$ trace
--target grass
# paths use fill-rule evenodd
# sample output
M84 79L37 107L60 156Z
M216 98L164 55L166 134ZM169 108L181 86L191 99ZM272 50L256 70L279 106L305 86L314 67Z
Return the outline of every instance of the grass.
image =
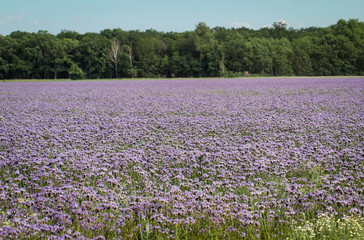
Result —
M231 77L233 78L225 77L204 77L196 78L192 77L188 78L189 77L175 78L116 78L90 79L79 79L75 80L69 79L6 79L0 80L0 82L63 82L86 81L117 81L140 80L167 80L194 79L221 79L244 78L278 78L326 78L329 76L271 76L256 74L248 74L250 75L245 75L238 77ZM364 76L330 76L330 78L364 78Z

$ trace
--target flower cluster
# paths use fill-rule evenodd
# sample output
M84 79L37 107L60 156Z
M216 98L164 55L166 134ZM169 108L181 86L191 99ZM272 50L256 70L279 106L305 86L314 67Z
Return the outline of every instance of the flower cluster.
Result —
M306 223L318 220L322 214L345 220L347 215L363 216L364 203L363 194L364 163L364 82L362 78L275 78L271 79L223 79L59 82L0 83L0 238L98 239L129 238L231 238L282 238L292 236L294 229L303 229Z
M364 234L363 224L364 220L362 216L358 216L354 214L353 216L346 216L337 219L334 215L329 215L321 214L314 222L306 221L303 226L298 226L294 231L292 239L363 239L364 237L363 232Z

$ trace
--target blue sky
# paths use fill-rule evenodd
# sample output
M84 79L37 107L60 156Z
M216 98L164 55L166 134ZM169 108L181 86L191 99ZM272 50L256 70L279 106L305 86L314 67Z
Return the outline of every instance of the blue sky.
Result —
M40 30L46 30L54 34L59 33L62 29L76 31L80 33L91 32L99 32L104 29L120 28L124 30L140 30L153 29L166 32L172 31L179 32L194 30L196 25L200 22L204 22L211 27L219 26L228 28L245 26L254 29L259 29L266 26L270 26L273 22L285 21L289 27L297 28L314 26L325 27L335 23L341 18L347 20L352 18L364 21L364 0L239 0L133 0L0 0L0 35L7 35L14 31L36 32Z

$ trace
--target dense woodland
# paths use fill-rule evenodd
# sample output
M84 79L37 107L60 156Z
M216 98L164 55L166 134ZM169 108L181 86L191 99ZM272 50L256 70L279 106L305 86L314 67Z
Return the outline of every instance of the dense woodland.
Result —
M43 31L32 33L16 31L6 36L0 35L0 79L70 79L123 78L216 77L236 77L241 76L245 73L270 76L281 76L294 75L301 76L364 75L364 22L354 19L347 20L340 20L335 24L325 28L314 27L298 29L287 28L286 24L278 21L270 27L254 30L246 28L232 28L228 29L221 27L211 28L204 23L199 23L194 30L180 33L174 32L159 32L154 30L138 31L124 31L120 29L107 29L97 33L88 33L82 34L72 31L63 31L56 35Z

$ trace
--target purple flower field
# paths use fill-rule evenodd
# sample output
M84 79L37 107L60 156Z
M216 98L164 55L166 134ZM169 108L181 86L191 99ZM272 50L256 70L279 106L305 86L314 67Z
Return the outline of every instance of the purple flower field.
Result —
M0 238L9 239L240 239L307 239L303 228L319 221L324 216L333 217L332 222L349 219L357 225L352 236L361 239L360 231L363 227L364 183L364 78L296 78L163 80L0 83ZM322 239L324 233L313 230L313 239ZM353 239L348 232L342 239Z

